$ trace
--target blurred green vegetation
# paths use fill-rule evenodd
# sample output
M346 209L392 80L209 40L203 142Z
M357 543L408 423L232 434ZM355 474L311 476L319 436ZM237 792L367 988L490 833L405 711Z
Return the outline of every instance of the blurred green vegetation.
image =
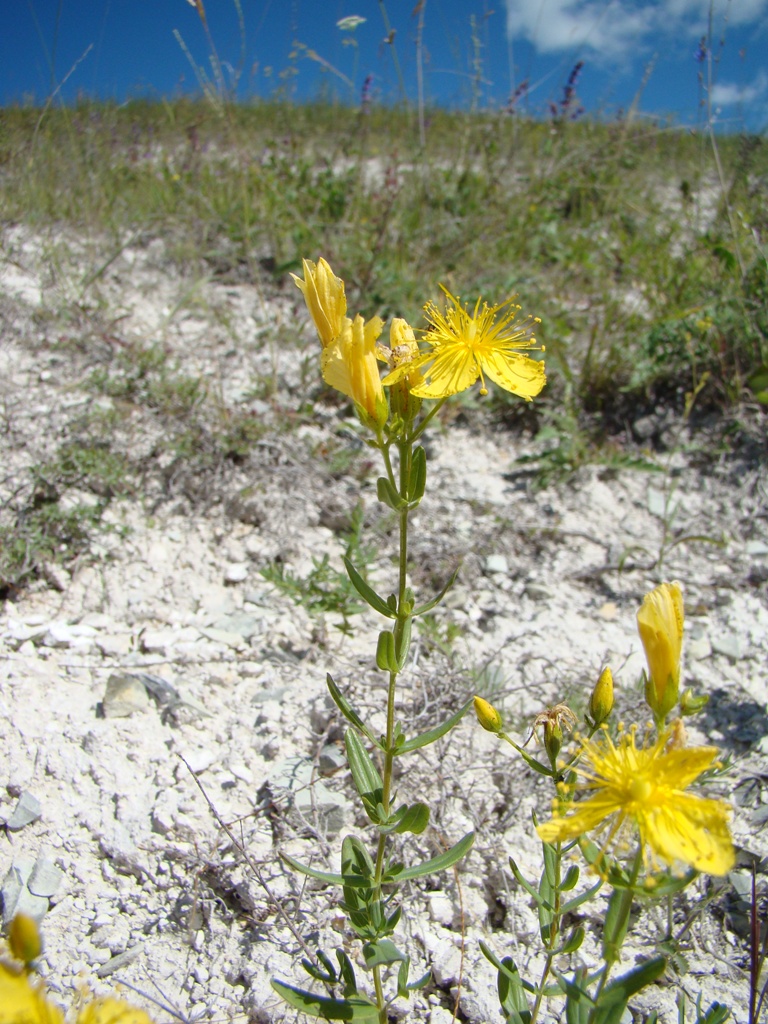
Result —
M493 303L517 292L525 309L542 317L540 337L548 346L549 403L567 401L569 412L622 416L627 408L660 396L695 394L699 405L729 407L741 401L748 381L768 362L768 277L764 240L768 226L768 147L762 137L726 136L716 139L724 177L718 174L709 138L646 123L526 122L502 113L428 113L426 148L420 148L414 116L406 110L373 108L367 113L328 104L298 106L275 102L221 107L183 99L160 103L137 101L120 106L85 102L71 109L6 108L0 116L0 218L6 223L53 224L114 235L115 245L129 232L165 238L169 256L180 265L242 280L265 270L279 282L306 257L323 254L347 283L350 306L367 314L402 315L418 322L421 307L441 282L468 301L480 294Z

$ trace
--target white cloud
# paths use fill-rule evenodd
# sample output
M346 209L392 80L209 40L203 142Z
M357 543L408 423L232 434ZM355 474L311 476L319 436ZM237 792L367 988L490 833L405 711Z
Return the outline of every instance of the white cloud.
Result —
M721 107L731 106L740 103L749 103L763 96L768 90L768 75L761 70L756 77L752 84L744 86L733 83L717 83L712 87L711 96L711 101L713 105Z
M662 0L658 2L634 2L630 0L507 0L507 33L512 38L526 38L542 53L588 48L596 54L617 58L649 42L657 42L660 37L681 36L697 38L707 31L710 0ZM768 10L768 0L714 0L714 25L718 31L726 16L730 25L758 23Z

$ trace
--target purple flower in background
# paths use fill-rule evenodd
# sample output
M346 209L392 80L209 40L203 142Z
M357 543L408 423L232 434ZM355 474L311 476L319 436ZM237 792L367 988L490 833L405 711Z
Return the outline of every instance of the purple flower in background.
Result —
M702 37L698 47L694 54L694 60L698 63L702 63L707 59L708 51L706 44L706 37Z
M371 105L371 99L373 79L373 74L368 74L364 80L361 92L361 111L364 113L368 113Z
M517 103L527 94L529 84L529 80L526 78L518 85L513 94L508 101L506 107L506 112L510 114L514 114Z

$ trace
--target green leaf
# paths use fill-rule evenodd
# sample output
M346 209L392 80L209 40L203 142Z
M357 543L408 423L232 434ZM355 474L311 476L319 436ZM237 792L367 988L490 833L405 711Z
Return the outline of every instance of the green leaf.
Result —
M579 869L577 865L572 865L568 870L559 887L561 891L568 891L572 889L578 881L580 873Z
M410 615L404 619L399 618L394 630L394 642L396 662L396 667L395 671L402 671L407 659L410 647L412 627L412 618Z
M380 477L377 481L377 494L378 500L385 504L393 510L398 512L405 508L407 503L394 488L388 479L384 477Z
M514 1014L513 1019L519 1020L525 1024L530 1021L531 1015L520 975L515 963L510 957L505 957L502 961L502 967L497 976L497 988L500 1005L507 1015Z
M350 580L355 589L358 593L368 605L381 614L389 618L396 618L396 613L368 584L354 566L348 557L344 556L343 559L346 570Z
M321 970L306 958L301 959L301 963L307 973L316 980L329 985L335 984L337 980L336 971L331 961L323 951L318 949L316 953L318 960L324 965L325 971Z
M410 503L419 503L423 497L425 491L427 472L426 452L424 448L420 446L414 449L412 453L410 470L407 486L407 497Z
M610 963L615 963L620 957L620 952L627 932L634 895L634 891L630 888L615 889L610 897L603 930L603 958Z
M393 867L387 872L386 881L398 883L440 872L452 866L466 854L472 846L475 837L472 831L466 835L447 851L417 866L402 869L396 872Z
M542 902L542 897L539 892L523 875L513 858L510 855L509 860L510 868L516 880L535 901L539 906Z
M604 881L601 877L594 885L584 892L565 903L561 909L561 914L564 915L573 911L589 900L600 890L604 883Z
M349 764L354 783L365 805L368 815L374 823L378 823L380 819L376 816L374 809L383 798L383 782L371 758L357 734L354 730L348 729L345 734L345 742Z
M395 639L392 632L386 630L379 633L376 655L376 662L377 666L381 671L393 673L397 673L399 669L398 662L395 652Z
M297 872L328 884L335 885L344 885L345 879L339 874L319 870L303 864L293 858L285 853L280 853L281 859Z
M555 971L555 973L561 986L567 994L565 1007L566 1015L566 1024L588 1024L591 1009L594 1004L588 994L583 987L587 979L587 969L583 967L576 972L573 983Z
M559 953L564 954L573 953L581 947L585 936L585 931L583 927L577 926L569 934L560 948Z
M374 745L378 748L383 750L381 743L377 740L372 732L365 724L343 695L336 685L329 673L326 678L327 685L332 698L341 712L348 721L353 725Z
M336 956L339 963L340 974L344 987L344 993L345 997L357 994L357 986L354 968L348 955L342 948L336 948Z
M414 609L412 614L415 616L423 614L431 610L440 603L457 578L461 566L456 568L443 588L436 597Z
M360 1022L378 1022L378 1007L363 997L357 997L341 1000L320 996L300 989L275 979L271 979L272 987L288 1004L309 1016L329 1020L342 1020Z
M385 965L407 960L406 955L400 952L392 941L386 938L380 939L375 942L366 943L363 947L363 955L367 968L371 970L374 966L381 965Z
M394 831L399 834L410 832L417 835L422 833L428 825L429 819L429 808L425 803L417 802L415 804L401 808L397 813L401 815Z
M466 713L472 705L473 700L471 699L452 716L440 725L405 742L398 748L398 753L405 753L426 746L440 738L452 729L461 719Z
M594 1024L619 1024L630 997L655 981L664 974L668 962L664 956L658 956L647 961L613 981L601 993L593 1019Z

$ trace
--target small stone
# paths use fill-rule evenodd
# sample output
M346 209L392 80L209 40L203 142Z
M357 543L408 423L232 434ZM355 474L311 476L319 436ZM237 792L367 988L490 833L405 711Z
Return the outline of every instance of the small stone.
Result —
M453 905L451 900L442 892L431 892L428 898L429 913L432 920L446 927L450 927L453 920Z
M345 754L340 745L331 743L324 746L320 753L318 763L318 769L321 774L325 776L331 775L335 773L346 766L347 762Z
M619 613L617 605L613 602L607 602L601 606L597 613L598 616L605 621L613 621L617 619Z
M108 679L102 704L103 711L105 718L127 717L139 711L145 711L149 706L149 697L145 687L139 678L128 673L112 673Z
M205 627L200 630L206 638L217 644L239 650L247 646L247 642L240 633L214 627Z
M733 661L739 661L744 655L744 645L741 637L736 634L724 634L711 639L712 650L716 653L727 657Z
M55 895L63 877L63 873L49 858L42 854L38 858L34 868L27 882L27 887L32 895L49 898Z
M40 803L35 796L28 791L23 791L20 796L15 808L10 817L6 821L6 827L12 831L17 831L40 818L42 813L42 809Z
M92 645L97 632L93 627L85 625L70 625L65 622L50 622L42 641L42 646L68 648L86 648Z
M253 616L245 612L237 612L231 615L224 616L214 622L212 627L228 633L238 634L248 642L259 629L259 621Z
M130 634L103 635L96 637L96 647L105 657L120 657L126 654L131 650L133 643L133 638Z
M205 771L213 765L218 759L216 753L206 748L197 748L190 751L185 751L183 754L184 758L193 774L197 775Z
M533 601L549 601L552 595L549 589L545 586L534 583L527 583L524 589L524 594Z
M507 558L502 554L490 554L485 560L484 568L486 573L491 574L508 574L509 570L509 564Z
M664 492L653 487L649 487L647 493L647 506L649 513L662 519L668 512L668 505L667 496Z
M232 563L225 567L224 578L226 584L231 585L242 583L247 579L249 571L249 567L247 563Z
M762 557L768 555L768 544L760 540L751 540L745 546L745 551L747 555L754 557Z
M696 661L703 660L709 657L712 653L712 647L709 638L705 633L700 636L691 637L686 641L685 648L685 656L690 659Z

